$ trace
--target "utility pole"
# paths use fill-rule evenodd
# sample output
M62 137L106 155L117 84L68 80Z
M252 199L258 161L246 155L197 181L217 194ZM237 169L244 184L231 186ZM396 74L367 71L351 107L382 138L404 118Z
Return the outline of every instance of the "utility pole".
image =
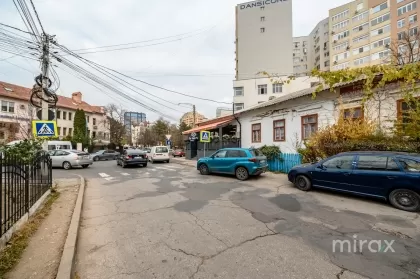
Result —
M193 110L193 127L191 128L195 128L196 124L196 106L194 104L188 103L178 103L178 105L188 105L192 106Z
M46 90L48 90L49 86L48 72L49 72L49 36L43 32L42 37L42 92L43 100L41 100L42 120L49 120L49 106L48 102L44 101L48 99L48 97L45 93Z
M196 124L196 107L197 106L193 105L193 128L195 128Z

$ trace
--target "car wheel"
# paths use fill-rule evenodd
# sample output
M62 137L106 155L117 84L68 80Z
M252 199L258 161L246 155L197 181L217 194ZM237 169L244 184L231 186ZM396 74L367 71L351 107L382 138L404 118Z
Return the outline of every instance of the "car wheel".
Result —
M147 163L146 163L142 165L144 166L142 167L147 167Z
M248 179L249 178L249 174L247 169L244 167L238 167L235 172L235 174L236 178L242 181L244 181Z
M165 161L168 163L170 163L170 160Z
M203 175L208 175L210 172L208 166L205 164L201 164L199 167L200 174Z
M68 170L72 168L71 164L69 164L71 163L66 161L64 162L63 163L63 168L66 170Z
M87 164L81 166L84 168L88 168L89 166L90 165L85 165Z
M389 198L390 203L395 207L402 210L413 212L420 211L420 195L416 193L413 191L406 189L396 189L390 193Z
M307 177L303 175L298 175L295 179L295 180L294 184L297 189L304 191L308 191L311 189L312 185L312 184L308 177Z
M94 161L99 161L99 158L98 157L94 157L93 160Z

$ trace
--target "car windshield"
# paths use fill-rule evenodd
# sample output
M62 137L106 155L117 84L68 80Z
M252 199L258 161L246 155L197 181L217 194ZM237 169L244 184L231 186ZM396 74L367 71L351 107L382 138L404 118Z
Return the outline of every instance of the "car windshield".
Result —
M251 149L250 152L253 157L264 156L262 152L260 150L256 149Z
M167 153L168 152L168 148L164 147L157 147L156 149L156 153Z

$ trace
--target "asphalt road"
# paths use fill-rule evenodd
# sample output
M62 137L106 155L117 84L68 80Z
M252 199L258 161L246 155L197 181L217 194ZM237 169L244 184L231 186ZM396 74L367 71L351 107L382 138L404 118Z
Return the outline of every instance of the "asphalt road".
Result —
M91 168L70 171L54 170L54 177L68 177L77 173L88 177L76 259L76 270L80 278L297 278L420 278L420 215L396 210L385 203L316 191L306 193L298 191L289 184L284 175L266 176L241 183L232 177L202 176L193 168L176 164L150 164L145 168L119 168L115 161L95 163ZM354 251L353 245L365 240L365 248ZM337 240L348 241L351 245L341 247L333 244Z

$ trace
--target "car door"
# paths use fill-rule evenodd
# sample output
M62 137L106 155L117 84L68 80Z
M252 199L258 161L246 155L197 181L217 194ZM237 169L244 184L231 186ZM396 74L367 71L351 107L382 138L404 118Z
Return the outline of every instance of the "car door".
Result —
M220 166L223 164L223 161L221 160L225 159L227 151L225 150L220 150L213 154L208 161L208 164L210 172L222 172L223 170L224 169Z
M234 174L237 164L241 162L243 159L240 150L228 150L226 154L226 158L224 159L223 160L222 164L223 172L226 173Z
M352 184L351 176L355 162L355 155L339 155L326 160L315 169L312 174L313 180L313 185L318 187L335 189L344 191L348 191L349 186Z
M64 161L66 160L66 156L70 154L69 153L65 151L61 150L57 150L54 155L53 157L55 157L55 165L56 167L60 167L62 166Z
M417 160L410 158L396 157L398 158L394 158L401 167L404 174L404 177L400 178L399 181L400 187L406 187L409 189L420 191L420 159L418 160Z
M60 166L58 164L58 158L55 154L58 152L54 150L52 150L48 152L51 159L51 163L52 167L56 167Z
M375 155L358 155L357 162L352 177L353 177L354 183L352 191L366 195L378 197L386 197L390 189L400 180L403 173L400 168L391 156L373 154Z

